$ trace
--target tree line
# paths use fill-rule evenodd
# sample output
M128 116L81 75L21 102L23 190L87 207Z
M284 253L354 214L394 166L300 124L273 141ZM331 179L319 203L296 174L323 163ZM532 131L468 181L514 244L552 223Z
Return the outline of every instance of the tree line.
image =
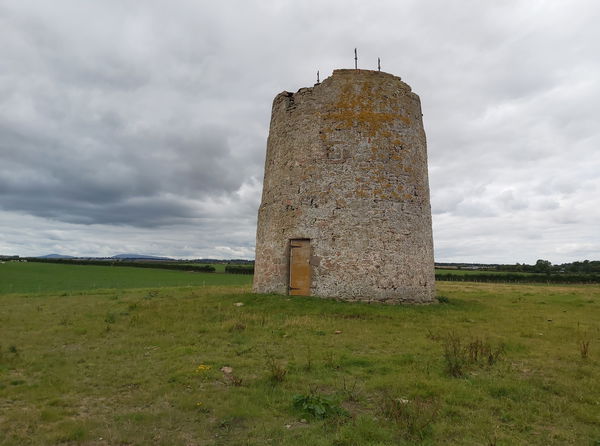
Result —
M502 271L520 272L541 273L549 274L556 273L568 273L591 274L595 273L600 274L600 261L592 261L588 260L578 261L553 265L550 261L542 259L538 259L534 265L516 263L515 265L497 265L495 270Z
M569 273L551 274L523 274L507 272L503 273L494 272L486 273L485 272L474 274L457 274L450 272L435 272L435 279L439 281L485 282L506 283L545 283L568 284L589 284L600 283L600 274Z

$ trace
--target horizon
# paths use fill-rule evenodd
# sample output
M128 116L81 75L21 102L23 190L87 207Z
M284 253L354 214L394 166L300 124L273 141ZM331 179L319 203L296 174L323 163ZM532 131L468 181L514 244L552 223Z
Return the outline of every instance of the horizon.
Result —
M34 258L47 258L53 256L59 256L66 259L108 259L120 257L126 259L133 259L138 258L142 259L155 258L158 260L181 260L185 261L190 260L203 260L226 261L254 261L254 258L237 258L191 257L184 258L180 257L172 257L156 254L121 253L110 256L100 256L90 255L72 256L56 253L51 253L43 255L21 256L17 254L11 255L7 255L0 253L0 258L5 257ZM547 259L538 258L533 262L529 263L525 262L514 262L510 263L494 262L460 261L461 262L442 261L434 260L434 264L453 264L476 265L486 266L503 265L534 265L539 260L548 260L554 266L587 261L592 262L600 262L600 259L597 260L592 258L574 260L569 262L561 262L555 263ZM124 257L129 255L134 257Z

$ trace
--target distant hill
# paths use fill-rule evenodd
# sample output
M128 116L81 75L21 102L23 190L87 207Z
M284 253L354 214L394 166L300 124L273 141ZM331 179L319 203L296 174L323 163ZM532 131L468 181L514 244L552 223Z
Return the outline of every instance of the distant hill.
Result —
M38 256L37 258L56 259L72 259L76 257L59 254L52 253L54 254L50 254L42 256Z
M115 255L111 258L118 259L126 259L147 260L175 260L175 259L167 257L154 256L137 254L117 254L119 255Z

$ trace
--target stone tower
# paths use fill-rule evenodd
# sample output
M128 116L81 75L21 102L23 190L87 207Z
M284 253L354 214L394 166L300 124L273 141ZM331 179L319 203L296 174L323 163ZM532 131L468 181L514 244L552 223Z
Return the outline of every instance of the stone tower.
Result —
M267 149L262 200L258 215L254 292L314 296L391 303L426 303L435 301L433 248L427 165L426 143L419 97L398 77L378 71L347 69L338 69L330 77L311 88L302 88L296 93L282 92L274 98Z

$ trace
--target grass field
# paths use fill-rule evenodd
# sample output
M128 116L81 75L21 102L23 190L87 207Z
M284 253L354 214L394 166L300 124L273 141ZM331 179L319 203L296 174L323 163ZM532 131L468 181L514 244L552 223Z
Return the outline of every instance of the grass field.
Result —
M20 285L12 274L14 290L32 286L35 293L0 294L0 445L357 445L600 445L600 290L599 286L553 286L439 282L438 289L444 303L427 306L386 306L344 303L310 298L249 294L249 285L189 286L186 272L130 269L118 289L75 291L80 285L39 293L35 285L39 265L23 264L21 281L31 267L28 285ZM150 286L135 290L143 281L136 273L184 277L177 287ZM61 266L72 270L67 277L88 273L88 283L104 283L91 274L95 267ZM46 276L40 276L44 289L61 286ZM231 280L250 280L245 276L215 275Z
M57 292L71 292L77 290L90 290L94 289L187 286L236 285L251 284L252 277L241 275L230 275L210 273L188 272L161 269L114 266L72 265L45 263L34 263L8 262L0 265L0 293L34 293Z

